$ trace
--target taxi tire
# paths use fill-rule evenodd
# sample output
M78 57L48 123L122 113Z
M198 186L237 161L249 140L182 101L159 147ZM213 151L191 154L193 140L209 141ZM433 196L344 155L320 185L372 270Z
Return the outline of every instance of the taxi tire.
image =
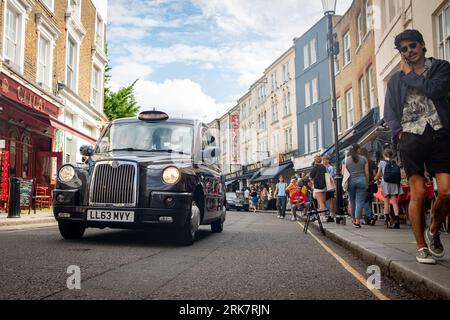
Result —
M193 234L192 231L192 222L191 217L192 216L188 215L187 220L184 226L177 230L175 236L177 244L181 246L189 246L193 244L195 240L195 236L196 230ZM192 204L192 206L197 206L195 202L195 200ZM200 212L198 212L198 217L200 220Z
M211 231L214 233L221 233L223 230L223 220L221 219L219 219L211 223Z
M66 221L58 221L58 225L61 236L65 239L70 240L77 239L81 239L84 234L86 227L83 225L79 223L75 223Z

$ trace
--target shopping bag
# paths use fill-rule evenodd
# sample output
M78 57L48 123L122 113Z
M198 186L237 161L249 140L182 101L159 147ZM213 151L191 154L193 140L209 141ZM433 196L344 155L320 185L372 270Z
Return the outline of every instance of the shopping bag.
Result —
M327 192L331 191L335 191L336 188L335 183L333 178L329 173L325 173L326 186Z

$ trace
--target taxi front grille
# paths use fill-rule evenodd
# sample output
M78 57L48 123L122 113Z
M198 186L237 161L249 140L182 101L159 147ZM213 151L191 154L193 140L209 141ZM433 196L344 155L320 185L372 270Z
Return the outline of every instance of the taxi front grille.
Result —
M101 206L125 206L127 207L136 206L137 192L137 164L128 162L118 161L110 161L96 164L93 174L91 184L89 202L90 205Z

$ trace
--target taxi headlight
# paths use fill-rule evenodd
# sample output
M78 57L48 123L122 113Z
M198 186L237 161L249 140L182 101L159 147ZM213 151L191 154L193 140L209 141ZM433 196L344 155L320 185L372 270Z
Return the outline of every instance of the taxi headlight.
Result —
M162 176L163 181L168 184L174 184L178 182L180 178L180 170L174 167L168 167L163 171Z
M67 182L71 181L74 178L75 174L75 170L73 166L71 165L66 165L62 167L61 167L60 171L59 169L58 178L63 182Z

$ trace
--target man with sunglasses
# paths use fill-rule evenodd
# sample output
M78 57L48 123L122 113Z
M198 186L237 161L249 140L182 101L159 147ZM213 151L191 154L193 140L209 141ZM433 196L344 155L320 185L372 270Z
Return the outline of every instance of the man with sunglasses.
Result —
M398 148L409 183L411 194L411 198L408 211L418 250L416 258L419 263L436 264L435 258L440 258L444 256L444 251L440 238L440 227L450 211L450 107L448 97L450 86L450 65L447 61L424 57L427 52L422 34L416 30L406 30L395 38L395 46L401 56L400 71L394 74L388 83L384 109L384 119L392 131L394 147ZM425 171L435 176L437 181L439 197L434 207L432 224L425 231L423 206L425 198Z

